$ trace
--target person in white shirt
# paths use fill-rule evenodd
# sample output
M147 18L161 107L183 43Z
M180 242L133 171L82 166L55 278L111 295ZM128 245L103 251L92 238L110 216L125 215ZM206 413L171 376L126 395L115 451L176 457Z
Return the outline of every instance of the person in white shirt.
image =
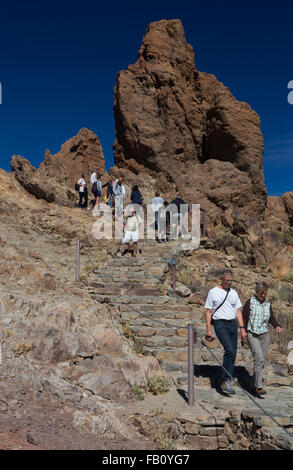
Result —
M82 207L87 208L88 204L88 193L85 180L86 176L85 174L82 174L82 176L77 182L77 183L79 186L79 207ZM84 199L84 203L82 204L83 199Z
M125 234L122 240L122 244L128 244L128 246L124 253L131 251L133 244L133 252L132 257L136 257L137 253L137 249L139 237L139 231L140 225L142 221L141 217L137 214L133 208L130 208L128 215L126 219L125 228Z
M120 176L115 182L113 185L113 192L117 218L118 217L120 217L123 213L123 202L126 197L126 193L124 185L122 183L123 179Z
M232 386L232 381L234 373L236 355L237 353L237 342L238 338L237 321L239 325L241 338L243 340L247 335L244 327L242 315L240 308L242 305L237 292L231 286L233 279L233 275L232 271L227 269L222 272L220 281L220 285L215 287L209 291L205 304L206 312L206 341L212 341L213 339L211 328L211 323L213 324L216 334L224 349L223 365L221 377L222 381L222 391L229 395L236 393Z
M156 191L155 196L152 200L152 210L155 215L155 228L159 229L158 228L159 225L158 214L160 207L162 207L164 203L164 199L161 197L159 192L157 192Z
M90 180L92 187L91 191L95 198L95 205L96 207L99 203L102 191L102 185L100 179L101 177L99 168L98 170L97 168L96 172L92 173Z

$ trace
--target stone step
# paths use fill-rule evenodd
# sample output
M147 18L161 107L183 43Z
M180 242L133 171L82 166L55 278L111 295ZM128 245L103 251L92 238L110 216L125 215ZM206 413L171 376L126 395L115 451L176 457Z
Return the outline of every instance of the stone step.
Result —
M189 305L181 304L177 300L177 298L169 298L171 301L165 304L160 303L159 305L142 304L136 305L136 310L142 314L147 313L148 315L152 313L155 315L170 315L170 319L174 315L185 314L192 313L194 309ZM126 311L127 307L124 306L122 311Z
M132 313L125 312L121 312L120 315L121 320L130 324L131 327L146 326L151 326L155 328L175 329L181 332L181 330L186 332L179 335L182 336L187 335L187 325L190 321L187 319L171 319L167 322L164 322L164 319L159 320L160 316L158 319L147 316L140 316L134 312Z
M156 335L145 339L145 346L152 350L156 351L158 347L159 348L165 347L172 348L182 348L186 349L188 345L188 339L183 337L173 336L171 337L159 336Z
M146 281L142 283L137 283L134 281L132 282L93 282L89 283L90 288L97 289L101 288L116 289L140 289L140 288L147 289L156 290L161 287L161 284L157 283L151 283L147 281Z
M173 362L171 361L180 362L186 362L187 364L188 358L188 352L187 348L182 349L178 348L172 348L168 347L170 348L164 348L152 349L152 355L154 355L159 361L164 363L167 362ZM144 347L142 351L143 355L146 352L150 352L148 347Z
M138 266L119 265L115 266L108 266L108 265L100 268L96 270L98 273L103 273L105 274L118 272L123 272L123 274L132 274L148 272L153 273L158 273L163 272L167 268L165 263L156 266L154 263L150 263L146 264L141 264Z
M115 295L111 295L97 294L96 296L94 291L92 291L93 297L95 297L102 302L106 299L110 299L111 303L120 305L121 304L134 304L140 306L147 304L156 305L163 305L178 304L177 301L167 296L162 295L160 296L151 296L145 295L143 298L143 302L141 302L142 299L140 295L123 296Z
M131 288L114 288L110 286L106 286L108 287L100 288L95 288L93 292L94 294L101 295L99 294L105 295L116 296L120 296L124 295L129 296L135 295L136 296L153 296L162 295L162 293L159 289L151 288L139 288L135 287Z

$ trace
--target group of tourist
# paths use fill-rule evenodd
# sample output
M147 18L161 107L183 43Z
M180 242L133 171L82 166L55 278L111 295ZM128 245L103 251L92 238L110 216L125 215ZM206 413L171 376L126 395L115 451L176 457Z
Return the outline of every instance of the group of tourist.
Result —
M257 397L266 394L263 373L270 343L269 323L276 329L277 333L281 333L282 329L276 319L270 302L266 299L268 290L268 285L264 282L258 282L256 285L255 294L245 302L243 309L241 310L242 305L236 290L230 287L233 281L233 272L227 268L221 275L220 284L209 291L205 304L206 312L206 339L209 343L215 339L212 335L211 325L213 325L216 335L224 349L223 363L221 377L221 385L222 391L226 394L231 395L235 393L235 389L233 388L235 363L237 353L238 325L242 341L247 341L253 355L254 361L254 387Z
M123 184L122 183L122 177L115 180L111 179L103 185L101 181L101 173L99 169L96 169L96 171L92 173L90 178L91 188L91 192L93 196L93 208L97 207L99 206L103 188L107 187L106 193L104 197L104 201L112 208L117 207L117 215L120 216L123 212L123 201L126 196L126 192ZM85 208L89 210L88 203L88 192L86 180L86 174L82 174L81 178L77 182L75 186L79 194L79 198L78 207Z
M177 194L174 199L170 202L170 206L174 205L176 208L175 218L170 221L170 212L168 209L169 203L163 199L159 192L156 192L152 202L152 210L154 214L155 229L157 229L158 237L158 243L162 243L167 241L167 229L172 229L176 237L180 238L184 238L185 233L184 222L184 216L181 205L186 205L186 202L180 197ZM126 197L126 191L124 186L122 176L115 180L111 179L102 186L101 179L101 174L99 168L90 176L91 190L94 198L93 203L93 208L99 206L102 193L102 189L106 187L107 191L104 200L111 208L116 209L116 216L120 217L124 212L123 204ZM86 175L82 174L81 178L76 182L76 188L79 193L79 207L89 209L88 204L88 193L86 179ZM143 205L143 197L137 185L134 185L130 196L130 204ZM200 224L202 236L206 236L205 219L205 213L201 211L201 219ZM131 216L131 212L128 211L127 217Z

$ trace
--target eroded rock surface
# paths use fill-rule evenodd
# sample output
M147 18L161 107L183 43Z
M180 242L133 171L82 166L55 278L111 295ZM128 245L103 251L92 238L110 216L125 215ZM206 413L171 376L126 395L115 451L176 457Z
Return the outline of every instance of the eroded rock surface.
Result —
M189 203L199 203L208 210L215 206L224 209L237 206L247 213L252 212L257 219L261 219L266 203L266 192L262 167L263 139L260 129L260 119L247 103L237 101L226 87L211 75L199 72L195 67L193 48L186 41L182 24L179 20L161 21L150 23L139 51L137 62L118 74L114 95L114 111L116 123L116 140L114 144L115 168L111 171L115 174L122 173L129 179L136 182L146 191L153 191L156 187L167 197L179 191Z

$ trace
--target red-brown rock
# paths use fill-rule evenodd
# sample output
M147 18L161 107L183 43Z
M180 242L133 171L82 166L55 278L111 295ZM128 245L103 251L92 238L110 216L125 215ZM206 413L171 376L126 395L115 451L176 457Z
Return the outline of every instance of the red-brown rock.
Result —
M137 62L118 74L114 95L114 110L116 125L116 140L114 144L115 167L110 171L115 175L122 174L129 182L138 184L146 196L144 201L148 202L156 188L167 198L173 197L175 192L179 191L187 202L199 203L208 210L217 207L224 209L231 207L241 208L246 213L252 212L258 220L262 218L266 202L266 192L262 164L263 142L258 115L252 110L248 104L237 101L225 86L212 75L199 72L195 67L193 49L186 41L182 23L178 20L162 20L149 25L138 54Z

